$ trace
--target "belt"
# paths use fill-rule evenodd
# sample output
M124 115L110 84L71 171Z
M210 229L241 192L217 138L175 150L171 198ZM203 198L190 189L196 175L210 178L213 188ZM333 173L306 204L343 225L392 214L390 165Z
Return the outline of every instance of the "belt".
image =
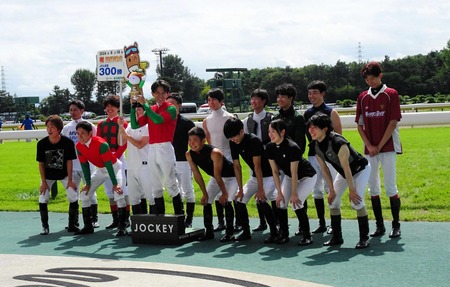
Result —
M147 161L142 161L142 165L147 165Z

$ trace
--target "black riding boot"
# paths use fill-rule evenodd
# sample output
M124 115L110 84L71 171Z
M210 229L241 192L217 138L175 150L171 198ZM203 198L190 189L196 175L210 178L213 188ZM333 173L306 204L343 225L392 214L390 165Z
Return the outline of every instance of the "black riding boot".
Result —
M225 225L224 214L224 207L217 199L215 202L215 207L218 220L218 224L216 228L215 227L214 232L218 232L222 231L226 229Z
M140 203L139 204L133 205L131 206L133 215L143 214L141 208L142 207ZM119 216L119 221L120 219L120 214Z
M206 204L203 208L203 220L204 222L205 232L199 239L200 241L209 240L214 238L213 223L213 218L212 205L210 204Z
M280 233L281 233L276 243L279 244L283 244L288 242L289 240L289 235L288 216L288 210L286 209L278 209L278 218L280 226Z
M94 232L94 228L92 224L91 212L91 208L89 207L85 207L87 208L82 208L82 214L84 223L84 227L79 231L74 233L76 235L80 235L93 233Z
M104 228L109 229L117 228L119 225L118 210L114 210L114 212L112 209L111 213L113 220L113 222L109 225Z
M147 201L144 197L143 199L141 199L140 205L141 209L141 213L139 214L147 214L148 212L148 208Z
M295 210L295 212L300 223L300 225L302 229L303 239L297 244L301 246L312 244L313 242L310 231L309 219L304 206L303 208Z
M236 205L235 206L239 215L242 228L242 233L234 239L237 241L242 241L251 239L250 229L249 222L248 212L246 204L239 202L236 201Z
M79 231L79 206L78 201L76 201L69 204L69 212L68 210L69 215L68 222L68 226L67 231L70 232L75 232Z
M382 214L382 210L381 201L378 195L374 197L371 197L371 201L374 214L376 221L376 230L371 234L369 235L372 237L376 237L384 235L385 231L384 220Z
M185 227L187 228L191 228L192 226L193 216L195 208L195 202L187 202L186 205L186 210Z
M358 217L359 235L359 241L356 246L355 248L357 249L361 249L366 248L369 246L369 227L368 216L366 215L367 216Z
M174 214L179 215L184 215L184 209L182 199L180 194L179 194L172 198L172 199L174 211Z
M155 211L157 215L164 215L165 213L165 207L164 198L162 197L158 197L160 198L155 198L155 207L156 207Z
M323 246L329 246L340 245L344 243L342 236L341 219L341 215L331 215L331 224L333 231L332 238L329 240L323 243Z
M92 224L94 228L98 228L99 227L98 220L98 204L91 204L91 212Z
M39 234L44 235L50 234L49 233L49 229L48 218L49 220L48 213L48 205L45 203L39 203L39 208L41 220L42 226L42 232Z
M391 211L393 219L392 224L392 230L389 236L391 238L399 237L401 235L399 217L400 210L401 204L400 198L396 197L390 197L390 201Z
M114 235L117 237L124 236L128 234L127 230L126 229L127 221L128 217L128 213L126 207L122 207L124 208L118 208L118 213L119 221L118 232Z
M327 231L325 217L325 210L324 199L314 199L316 209L318 218L319 220L319 227L313 231L311 232L314 233L322 233L326 231Z
M261 202L257 201L256 207L257 207L258 214L259 220L260 221L258 226L252 230L254 231L254 232L266 230L267 228L265 216L264 209Z

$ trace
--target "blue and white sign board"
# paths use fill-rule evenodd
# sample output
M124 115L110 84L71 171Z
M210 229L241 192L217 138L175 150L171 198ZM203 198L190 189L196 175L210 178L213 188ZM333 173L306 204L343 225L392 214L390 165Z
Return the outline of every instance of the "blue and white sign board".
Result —
M99 51L97 55L97 81L118 81L124 78L128 73L128 71L125 64L124 51L123 49L117 49L113 50L109 50Z

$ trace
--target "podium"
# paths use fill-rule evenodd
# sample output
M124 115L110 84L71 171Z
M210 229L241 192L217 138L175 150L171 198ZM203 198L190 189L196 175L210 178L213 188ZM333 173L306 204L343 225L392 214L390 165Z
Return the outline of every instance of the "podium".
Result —
M138 244L152 244L175 245L181 245L185 243L195 241L204 234L204 228L199 229L185 228L184 223L184 215L165 215L143 214L131 215L131 232L132 242Z

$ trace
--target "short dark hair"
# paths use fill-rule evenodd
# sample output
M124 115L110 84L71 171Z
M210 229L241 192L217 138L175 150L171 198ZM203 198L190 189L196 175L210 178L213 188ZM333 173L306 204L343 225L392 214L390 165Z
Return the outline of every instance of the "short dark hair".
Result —
M188 133L188 136L196 136L200 138L200 140L202 140L206 138L206 134L203 128L195 126L196 127L191 128Z
M378 77L381 73L382 71L381 67L379 63L374 61L370 61L372 62L369 62L362 68L361 73L364 79L370 76Z
M258 88L253 91L251 95L251 99L253 97L258 97L262 100L265 100L265 102L264 106L266 106L268 102L269 98L269 94L268 94L267 90Z
M325 128L327 128L327 135L331 132L333 131L333 126L331 118L326 114L320 113L314 115L307 121L306 126L309 127L312 125L317 127L323 130Z
M78 130L80 128L84 129L85 131L90 132L93 130L92 126L89 122L85 121L83 121L79 122L76 126L76 130Z
M291 97L295 99L296 95L297 95L297 91L295 87L291 84L285 83L280 85L275 88L275 94L278 95L284 95L289 97L290 99Z
M85 107L84 103L80 100L74 100L70 102L69 105L69 109L71 105L73 105L77 106L80 110L84 110L85 108Z
M216 99L220 102L224 100L224 94L222 90L218 88L213 88L215 89L210 89L207 94L207 97Z
M277 131L278 134L281 135L281 131L283 130L287 131L287 125L285 121L281 119L276 119L272 121L271 120L270 126L273 130ZM286 131L285 133L285 137L287 137Z
M175 100L177 103L178 104L182 104L183 102L182 96L177 93L172 93L165 99L168 100L166 99L171 99L171 98Z
M239 134L243 128L244 128L243 123L240 119L235 117L231 117L225 122L223 130L224 134L227 139L229 139Z
M167 81L160 79L158 80L157 80L151 85L151 89L152 93L155 93L157 91L158 87L162 87L166 93L170 93L171 89L171 88L170 84Z
M52 115L48 116L45 122L46 127L48 125L46 124L50 122L59 130L57 131L61 132L64 126L64 124L61 118L57 115Z
M120 100L119 96L115 95L109 95L107 97L103 103L103 107L105 108L109 105L113 106L117 108L120 108Z
M313 81L307 86L307 90L313 89L317 89L318 90L322 93L327 91L327 86L324 81L316 80L314 81Z

